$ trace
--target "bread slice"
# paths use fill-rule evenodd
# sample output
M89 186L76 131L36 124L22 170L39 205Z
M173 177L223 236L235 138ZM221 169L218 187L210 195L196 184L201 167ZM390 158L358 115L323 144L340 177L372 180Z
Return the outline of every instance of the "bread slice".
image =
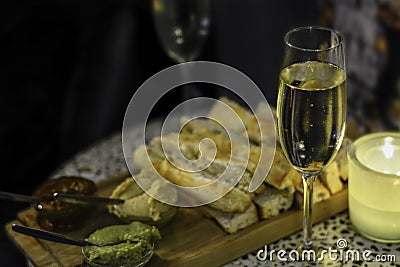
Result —
M222 183L217 182L213 184L213 189L218 191L222 193L227 193L223 197L209 204L212 207L221 211L228 212L244 212L248 208L251 203L251 196L236 188L233 188L230 192L228 186ZM167 160L163 160L163 162L159 166L158 170L161 175L170 181L174 183L182 186L193 187L197 187L205 185L214 181L205 177L198 173L197 174L193 173L185 172L176 168L170 164ZM205 197L200 194L192 196L195 198L200 198Z
M343 188L343 184L340 178L339 173L338 165L336 161L333 161L332 163L327 166L323 173L321 173L320 177L325 186L328 188L331 194L334 194L341 191Z
M265 185L260 186L255 192L251 193L249 191L249 185L252 178L252 175L248 172L246 171L238 182L235 187L236 188L240 190L249 195L252 200L254 198L254 194L258 194L265 190Z
M264 183L260 185L254 192L256 194L261 194L265 191L268 186L266 183Z
M250 119L253 115L250 111L231 100L225 97L221 97L213 106L208 114L208 117L213 119L217 121L222 125L232 130L237 133L242 134L241 130L244 130L243 125L247 128L246 124ZM238 117L232 118L231 113L227 111L228 107L229 107L235 112Z
M330 197L330 193L328 189L324 186L320 179L317 179L314 183L314 188L313 192L314 202L315 203L328 199Z
M248 171L254 172L259 162L261 147L253 145L244 137L234 132L229 136L224 132L217 132L211 128L207 128L207 124L198 120L194 120L184 125L185 132L179 136L180 144L184 147L190 148L191 151L194 151L197 156L206 158L209 154L213 160L214 156L213 152L217 147L216 160L227 163L231 160L233 164L239 164L247 167ZM204 142L202 145L202 150L200 153L199 146L200 142L206 138L211 140L214 142ZM163 138L169 143L170 135ZM184 148L182 151L185 154Z
M265 180L266 183L271 185L278 189L282 190L287 188L292 189L293 189L293 181L288 177L286 175L292 168L290 164L287 161L287 160L281 151L277 149L275 153L275 155L272 166Z
M153 142L151 143L155 145L146 150L142 148L134 153L134 158L136 163L141 162L137 158L149 156L151 162L159 174L166 179L175 184L185 187L200 187L208 184L214 181L213 177L205 171L197 172L196 173L184 171L175 167L166 158L162 159L157 149L157 145ZM243 212L250 206L253 195L237 188L230 189L228 185L222 182L217 182L212 185L213 192L209 192L214 195L217 192L225 196L209 204L210 206L224 212ZM191 197L195 199L204 199L207 201L201 193L200 190L198 194L192 191ZM143 162L141 166L146 166ZM148 154L144 155L147 150Z
M214 208L225 212L243 212L249 207L252 202L251 201L251 196L250 194L246 194L240 190L233 188L230 192L223 197L214 202L210 203L209 205Z
M182 134L186 134L205 135L211 133L217 134L221 133L225 133L225 129L218 123L213 120L209 119L205 119L199 118L193 120L189 120L189 118L185 116L183 116L180 120L181 128L182 126L180 133Z
M145 169L153 169L154 164L164 159L164 156L157 151L157 150L152 148L152 147L142 145L135 149L134 153L133 154L133 163L135 167L135 168L144 170Z
M316 179L315 183L314 181L313 199L313 203L317 203L324 200L328 199L330 196L329 190L327 189L319 179ZM297 191L295 197L296 201L301 208L303 205L303 190L301 187L301 191Z
M288 210L292 206L294 197L294 192L290 192L289 190L279 190L271 186L266 186L265 191L260 194L256 195L254 199L254 203L258 206L259 210L259 215L261 219L267 219L277 215L282 212Z
M294 187L295 191L299 191L302 192L303 190L302 178L300 173L296 170L293 168L291 168L286 174L284 178L286 181L286 183L290 183Z
M136 197L144 192L137 184L134 180L133 177L128 177L114 189L110 196L110 198L114 198L127 199Z
M237 232L237 231L257 222L258 222L258 215L256 206L252 203L245 211L241 213L237 212L238 213L228 213L217 210L207 206L201 208L202 212L207 216L212 218L216 220L219 225L228 233L233 233Z
M270 130L275 128L275 122L272 117L264 116L269 112L267 106L259 105L256 110L255 109L256 114L242 106L231 100L225 97L222 97L218 99L228 106L233 109L240 119L240 120L244 125L246 129L245 133L239 131L242 129L240 123L236 120L232 120L231 116L228 116L227 112L224 113L225 105L218 103L215 104L209 113L209 116L212 117L217 118L226 125L238 133L243 135L247 135L252 142L256 144L260 144L262 143L267 144L275 141L275 134L268 135L266 134L271 133Z
M124 203L117 205L108 205L109 212L115 215L122 220L126 222L131 222L137 220L143 221L150 224L154 224L160 226L165 224L173 218L179 208L171 206L161 202L151 197L138 186L132 177L128 178L116 187L110 196L112 198L116 198L125 199ZM154 193L161 192L168 195L169 198L177 198L177 192L172 188L165 187L161 188L157 180L151 184L150 192ZM143 175L147 176L150 172L142 170L138 176Z

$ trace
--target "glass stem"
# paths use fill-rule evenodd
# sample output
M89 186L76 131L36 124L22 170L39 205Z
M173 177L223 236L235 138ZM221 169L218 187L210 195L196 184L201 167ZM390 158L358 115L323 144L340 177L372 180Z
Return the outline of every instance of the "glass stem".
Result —
M303 208L304 213L303 214L303 248L306 249L310 249L312 246L312 217L313 195L313 186L316 176L306 177L308 176L302 175L304 195Z

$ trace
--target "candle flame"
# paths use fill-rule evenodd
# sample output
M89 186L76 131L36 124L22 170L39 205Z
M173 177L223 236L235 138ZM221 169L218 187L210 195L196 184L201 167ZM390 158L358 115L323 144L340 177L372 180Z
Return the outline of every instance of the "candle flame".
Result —
M393 158L394 152L394 148L392 144L391 143L393 139L394 138L388 137L385 138L385 143L383 147L382 146L382 150L386 158L389 159Z

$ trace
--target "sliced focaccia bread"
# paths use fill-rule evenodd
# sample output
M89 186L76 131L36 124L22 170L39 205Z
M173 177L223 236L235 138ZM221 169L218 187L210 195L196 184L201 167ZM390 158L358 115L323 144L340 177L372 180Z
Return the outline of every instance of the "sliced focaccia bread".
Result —
M275 156L270 171L267 176L265 180L266 183L273 186L278 189L282 190L287 188L293 191L293 182L290 177L286 175L292 168L281 151L278 148L275 153Z
M214 208L226 212L242 212L246 210L251 203L251 196L236 188L234 188L230 191L228 185L221 183L217 182L213 184L213 189L223 193L229 192L221 198L214 202L209 204ZM190 187L196 187L205 185L215 181L204 176L200 173L192 173L183 171L176 168L170 164L167 160L163 160L157 167L159 174L173 183L181 186ZM192 196L200 199L205 196L200 194L196 195Z
M150 224L163 225L172 219L178 210L176 207L163 203L153 198L142 190L135 181L133 177L128 178L116 187L110 196L112 198L116 198L125 199L124 203L117 205L108 205L109 212L126 222L131 222L137 220L143 221ZM157 181L151 182L151 180L147 186L150 188L148 189L150 193L159 195L162 194L168 197L172 202L176 201L177 193L173 188L168 187L164 187ZM136 177L144 176L143 179L147 179L151 173L148 171L141 171Z
M265 116L268 112L268 107L262 105L257 107L256 114L252 113L251 111L231 100L225 97L222 97L218 100L222 101L216 103L213 107L209 113L209 117L218 119L225 125L240 134L247 136L254 144L268 143L275 140L275 136L270 130L275 128L275 124L274 119L270 116ZM231 117L225 110L226 109L225 105L229 106L238 116L240 120L236 120ZM246 127L245 132L241 132L243 129L242 124ZM269 136L268 133L272 133Z
M221 97L213 106L209 112L208 117L220 123L224 126L237 133L242 134L244 133L243 130L246 132L247 124L254 115L245 108L236 103L237 102L232 101L225 97ZM232 113L227 111L229 108L235 112L237 116L236 118L232 118Z
M333 161L332 163L327 166L323 173L321 173L320 177L323 183L329 190L331 194L334 194L341 191L343 188L343 184L340 178L339 173L339 169L336 161Z
M315 203L328 199L330 196L329 190L327 189L319 179L316 179L314 183L313 194L313 203ZM297 191L295 197L296 201L301 208L303 205L303 189L301 186L301 190Z
M261 219L267 219L277 215L282 212L288 210L292 206L294 197L294 192L287 190L279 190L271 186L267 186L264 192L255 196L254 203L258 206L259 210L259 215Z
M233 213L229 213L223 212L219 210L214 209L208 206L202 207L201 209L205 215L212 218L216 220L219 225L228 233L233 233L237 232L237 231L257 222L258 218L257 210L256 206L252 203L244 212L240 213L239 212Z
M208 184L214 181L212 173L206 171L196 172L189 172L177 168L166 159L162 158L162 154L157 150L157 141L154 146L150 146L147 150L142 148L138 149L134 154L135 163L144 166L147 164L135 159L145 157L149 157L149 160L153 165L156 170L161 176L175 184L186 187L196 187ZM234 188L229 192L230 187L226 184L222 182L215 182L213 185L213 189L219 191L225 195L216 201L211 203L210 206L221 211L228 212L244 212L249 206L251 204L252 194L244 192L244 191L237 188ZM192 197L199 199L205 198L200 192L198 195L192 195ZM234 166L231 170L232 174L235 170ZM238 168L239 175L242 168ZM192 192L192 194L196 194L196 192Z

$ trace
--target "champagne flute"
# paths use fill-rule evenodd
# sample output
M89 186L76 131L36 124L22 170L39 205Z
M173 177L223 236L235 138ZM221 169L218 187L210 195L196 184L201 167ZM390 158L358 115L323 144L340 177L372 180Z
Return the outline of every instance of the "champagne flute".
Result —
M193 60L197 58L208 35L210 20L210 5L209 0L152 0L152 14L157 34L164 50L171 59L177 63L181 63Z
M152 15L157 35L162 47L171 60L177 63L182 63L195 60L199 55L209 34L210 22L210 0L152 0L151 5ZM201 92L198 87L192 84L187 84L180 87L183 102L191 98L201 96ZM187 114L196 107L189 107L186 105L183 113ZM188 74L182 73L183 76Z
M303 241L299 249L313 249L312 230L312 205L313 183L317 177L333 159L341 145L344 136L347 104L345 64L343 40L340 34L332 29L314 26L293 29L284 36L285 47L283 63L280 76L277 106L278 125L280 142L285 155L290 163L302 176L304 194L303 201L304 214L303 219Z

